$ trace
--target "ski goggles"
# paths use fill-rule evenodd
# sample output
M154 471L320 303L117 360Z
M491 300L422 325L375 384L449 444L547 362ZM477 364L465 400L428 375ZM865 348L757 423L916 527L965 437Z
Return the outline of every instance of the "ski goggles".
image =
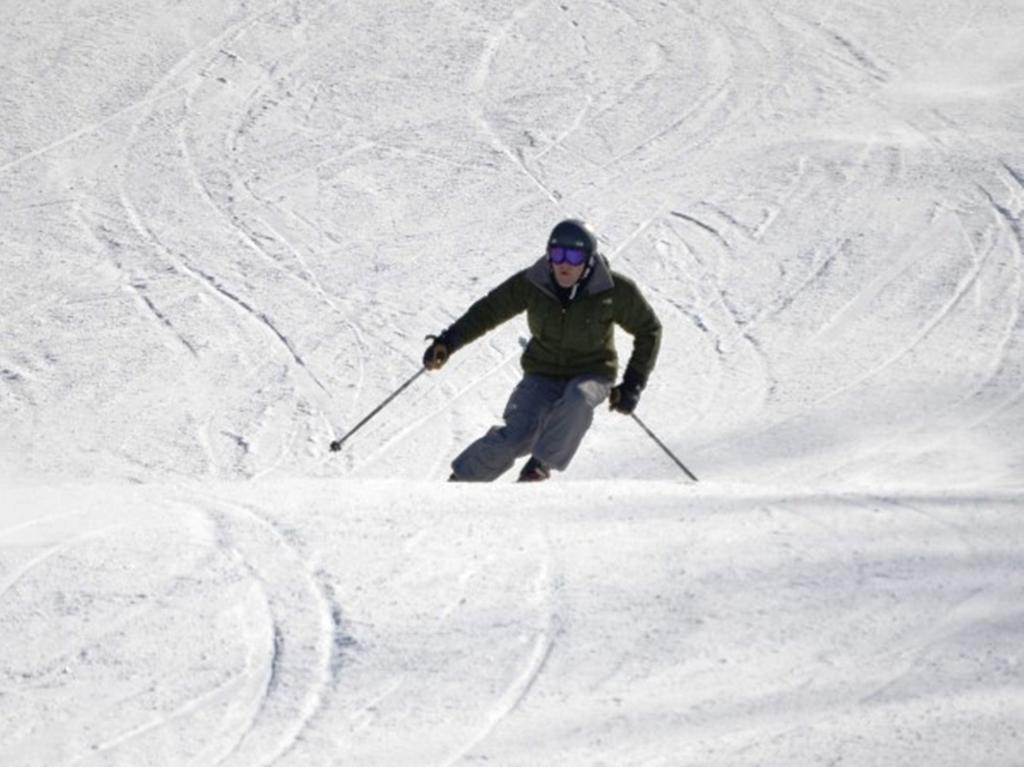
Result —
M547 252L548 258L552 264L558 264L567 263L572 266L579 266L584 264L588 260L588 255L586 250L578 248L555 246L550 246Z

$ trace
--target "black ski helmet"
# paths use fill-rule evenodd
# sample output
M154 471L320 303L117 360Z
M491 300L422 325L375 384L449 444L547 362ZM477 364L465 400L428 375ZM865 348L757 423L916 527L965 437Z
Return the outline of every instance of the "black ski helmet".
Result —
M584 221L577 219L566 219L557 224L553 229L548 239L548 248L555 246L581 248L585 250L588 256L588 261L592 260L597 251L598 246L596 236L590 226Z

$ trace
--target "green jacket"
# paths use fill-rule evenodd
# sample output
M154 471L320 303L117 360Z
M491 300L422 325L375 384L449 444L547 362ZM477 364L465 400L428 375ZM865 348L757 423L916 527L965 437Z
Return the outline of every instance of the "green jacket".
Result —
M618 358L614 342L614 324L618 325L634 337L633 351L627 366L642 387L655 364L661 339L661 323L632 280L612 270L604 257L598 255L593 270L579 292L565 309L557 295L546 257L512 276L470 307L444 334L453 350L470 343L502 323L525 311L532 336L521 358L523 372L560 377L572 377L584 374L601 374L614 381L617 372Z

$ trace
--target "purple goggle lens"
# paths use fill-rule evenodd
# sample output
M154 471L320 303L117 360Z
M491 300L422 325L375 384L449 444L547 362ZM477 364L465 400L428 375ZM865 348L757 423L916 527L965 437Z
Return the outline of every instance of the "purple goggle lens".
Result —
M560 264L565 262L573 266L579 266L584 264L587 260L587 252L579 248L569 248L557 246L553 246L548 249L548 257L552 264Z

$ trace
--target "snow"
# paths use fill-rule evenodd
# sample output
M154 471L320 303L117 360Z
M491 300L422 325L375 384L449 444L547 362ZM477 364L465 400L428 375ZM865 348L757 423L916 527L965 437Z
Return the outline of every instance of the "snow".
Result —
M6 767L188 765L872 765L1024 765L1024 524L1024 279L1023 4L1011 3L652 2L522 3L95 2L75 0L0 8L0 763ZM570 469L542 486L446 484L449 460L498 419L515 380L525 322L513 321L418 380L334 455L325 448L417 372L424 343L494 284L535 259L552 224L571 215L591 220L614 267L638 281L666 325L661 358L637 413L702 481L693 485L632 420L602 411Z

